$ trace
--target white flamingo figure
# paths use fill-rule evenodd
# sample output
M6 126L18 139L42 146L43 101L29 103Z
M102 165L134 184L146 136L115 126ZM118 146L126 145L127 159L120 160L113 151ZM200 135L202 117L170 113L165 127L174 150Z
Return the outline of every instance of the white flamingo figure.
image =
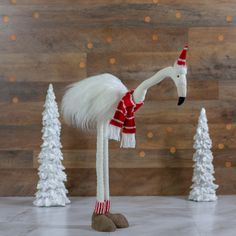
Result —
M87 78L71 85L66 92L62 101L62 111L66 124L78 127L86 131L96 129L97 133L96 171L97 177L97 199L92 219L92 228L98 231L110 232L116 230L116 228L123 228L128 227L128 222L124 215L120 214L114 214L110 213L109 173L108 139L112 139L119 140L121 130L122 136L121 147L135 147L135 140L134 136L135 132L134 113L137 108L142 105L145 98L146 93L149 88L157 84L167 77L171 77L177 87L177 91L179 98L178 105L181 105L185 99L187 91L187 85L186 76L187 72L186 57L188 47L185 46L174 66L166 67L155 74L150 78L144 81L134 90L129 92L125 85L116 77L110 74L103 74ZM126 105L130 103L132 105Z

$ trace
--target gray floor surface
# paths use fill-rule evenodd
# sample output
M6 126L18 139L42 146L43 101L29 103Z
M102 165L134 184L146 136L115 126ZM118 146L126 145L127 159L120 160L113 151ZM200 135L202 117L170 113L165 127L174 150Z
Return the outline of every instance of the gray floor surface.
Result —
M217 202L199 203L187 201L185 197L160 197L154 196L152 197L112 197L112 212L117 212L125 214L129 221L130 227L126 229L119 229L112 233L101 233L93 231L90 227L90 221L95 198L89 197L77 197L71 198L71 204L65 207L39 208L32 205L33 198L27 197L14 197L0 198L0 236L84 236L103 235L122 236L126 235L131 236L200 236L236 236L236 196L220 196Z

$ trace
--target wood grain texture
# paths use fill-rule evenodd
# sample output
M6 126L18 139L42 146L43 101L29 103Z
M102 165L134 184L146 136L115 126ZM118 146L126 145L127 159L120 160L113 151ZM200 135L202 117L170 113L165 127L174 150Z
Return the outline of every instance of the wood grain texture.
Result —
M33 160L32 151L28 150L23 151L21 150L1 150L0 153L0 169L15 168L32 168L33 166Z
M69 84L100 73L113 73L129 88L135 88L143 81L164 67L173 65L185 43L189 43L188 64L188 93L185 104L179 107L177 103L178 96L173 82L168 78L149 90L144 105L136 114L137 132L137 149L119 149L119 142L110 141L110 165L111 191L112 195L166 195L187 194L191 183L192 171L193 139L201 107L206 107L210 133L213 143L214 164L216 169L216 183L220 185L219 194L236 194L235 181L236 160L235 156L236 146L235 138L236 132L236 86L235 47L236 29L235 0L207 0L191 1L187 0L159 0L157 4L150 0L117 0L113 1L103 0L17 0L15 4L8 0L1 0L0 5L0 167L0 196L19 195L34 195L37 182L37 159L41 141L41 114L48 84L53 83L59 108L65 88ZM61 141L63 145L64 163L68 177L67 186L71 195L95 196L96 183L95 162L96 137L94 133L86 134L79 130L66 126L61 118L62 124Z
M147 149L124 150L110 149L109 162L110 168L122 168L120 169L129 168L129 169L144 168L192 168L193 164L194 163L192 159L194 151L193 149L177 149L175 153L171 153L169 149L163 149L159 150L146 148ZM84 169L96 168L96 149L82 149L80 150L63 150L63 155L64 157L63 164L66 168L77 169L79 168ZM235 149L227 149L218 150L220 149L213 149L214 161L214 166L224 168L226 162L230 162L232 166L236 166L236 160L231 155L232 152L235 152ZM33 161L33 167L38 169L38 157L39 151L35 151ZM143 156L140 155L144 152Z
M192 149L193 141L193 137L195 133L196 126L192 124L180 124L172 125L162 124L150 125L146 124L140 125L138 122L137 139L137 148L144 149L168 149L173 146L179 149ZM22 126L0 126L2 130L0 137L0 149L38 149L41 143L41 125ZM95 134L86 134L78 130L64 126L63 125L62 139L63 147L70 150L79 149L95 149L96 145ZM236 148L235 138L236 128L234 123L230 131L226 129L226 124L221 124L218 123L214 124L210 124L209 126L211 137L213 141L213 148L217 148L218 144L223 143L226 148ZM119 143L115 141L110 141L110 148L115 149L119 148ZM151 131L153 134L153 138L149 139L146 134ZM173 130L169 133L167 130L169 129Z
M203 27L205 28L191 28L189 31L189 41L191 44L192 49L190 52L189 62L191 66L190 67L190 73L192 78L203 78L207 76L208 79L234 79L236 70L235 65L231 62L235 61L235 44L234 39L236 35L236 27L219 27L209 28Z
M32 169L28 168L27 169L21 168L23 169L15 168L9 168L7 169L0 169L0 178L1 176L0 188L1 196L21 196L34 195L36 191L37 179L38 181L37 173L36 169Z
M93 67L88 67L87 72L89 76L94 75L100 73L108 72L113 74L119 76L120 79L131 79L135 78L141 81L146 78L152 75L157 71L164 67L173 65L175 61L178 57L179 51L173 52L139 52L121 53L123 52L118 53L114 52L104 53L91 53L93 52L87 54L87 58L88 64L93 64ZM116 63L112 65L108 62L110 58L116 58Z
M146 27L150 28L159 27L178 27L183 25L188 27L207 26L224 26L228 24L225 20L226 14L234 15L233 0L227 2L219 0L210 0L206 1L202 0L193 3L192 1L184 0L176 0L160 1L160 4L155 4L151 1L126 1L120 0L111 2L107 0L103 1L77 1L71 4L66 1L56 1L51 4L44 4L45 0L43 1L38 1L33 5L28 1L22 4L18 7L13 7L9 4L2 4L1 11L9 15L13 18L9 23L10 26L21 27L41 27L46 24L47 26L51 28L63 26L75 25L79 28L116 27ZM31 18L32 11L38 11L41 16L40 21L32 21ZM143 20L146 15L150 16L151 20L148 24ZM181 17L176 19L176 12L181 12ZM235 24L234 20L231 24ZM51 9L53 4L53 11Z
M236 100L236 92L235 94L236 88L236 81L234 80L224 80L219 82L219 97L221 100L225 100L232 101Z
M188 28L156 28L158 29L136 28L131 29L123 28L106 28L108 27L101 28L89 29L85 28L78 30L76 26L68 26L57 28L36 28L32 27L22 28L6 28L2 33L0 39L0 52L3 53L43 53L63 51L73 53L75 52L86 53L90 51L97 53L110 52L121 52L119 51L131 52L150 51L148 52L159 51L174 51L178 48L182 48L182 42L187 42L188 38ZM17 35L17 39L14 44L8 38L13 34ZM88 50L87 45L88 41L89 42L93 43L93 48Z
M0 102L3 106L7 103L12 102L12 98L17 97L19 101L17 105L22 106L19 104L34 104L45 101L45 97L47 90L50 81L46 82L33 82L35 81L27 82L18 82L0 81ZM188 84L189 93L188 100L214 100L218 99L218 81L190 80L189 79ZM171 79L166 79L157 86L152 87L149 91L147 95L147 101L172 101L178 99L177 92L173 82ZM53 85L57 100L60 105L62 97L66 90L68 85L72 82L54 82ZM136 88L140 82L135 79L131 80L126 80L128 79L122 81L128 89ZM80 81L79 77L76 81ZM202 90L203 84L204 86L204 90ZM16 103L14 107L17 108Z
M176 92L172 86L170 91L165 89L161 90L157 87L150 90L150 94L147 95L147 101L140 112L137 113L137 120L138 122L145 118L145 124L160 124L183 123L189 123L196 124L198 113L202 106L209 108L208 112L209 120L213 123L220 123L235 122L234 115L234 102L226 100L227 101L210 100L215 97L217 92L206 93L202 96L209 100L191 100L195 98L193 97L181 108L177 106L177 99ZM2 113L0 117L0 125L36 125L41 123L41 113L43 110L43 102L22 102L22 100L28 100L44 99L45 91L36 91L35 93L25 90L22 86L22 94L18 91L10 90L5 92L6 96L2 99L6 101L1 103L0 106ZM166 106L170 107L167 116L165 112ZM18 102L15 104L13 99L16 97ZM65 88L61 87L61 92L63 92ZM198 90L196 87L196 98ZM214 110L219 111L215 114ZM212 85L211 89L215 89ZM56 100L60 102L60 99ZM168 100L168 98L173 100Z
M188 194L191 183L192 169L188 168L133 168L131 169L127 168L123 169L119 168L110 168L110 178L111 192L112 196L129 195L133 196L138 195L184 195ZM0 190L3 196L10 196L15 195L19 196L32 195L35 193L36 183L38 178L36 169L13 169L0 169L0 178L1 176ZM67 186L71 196L94 196L96 189L95 185L96 177L95 169L68 169L66 171L68 177ZM222 168L220 167L215 169L216 183L220 185L219 189L217 191L218 194L236 194L236 191L234 187L234 183L236 179L235 168ZM10 183L14 183L14 188L9 184Z
M86 62L86 55L82 53L53 53L49 54L45 53L36 54L32 53L31 54L25 53L11 53L9 54L1 54L0 61L0 77L4 77L6 81L10 76L15 76L17 81L43 81L47 82L60 81L73 81L81 77L86 77L86 71L79 68L79 64L82 60Z

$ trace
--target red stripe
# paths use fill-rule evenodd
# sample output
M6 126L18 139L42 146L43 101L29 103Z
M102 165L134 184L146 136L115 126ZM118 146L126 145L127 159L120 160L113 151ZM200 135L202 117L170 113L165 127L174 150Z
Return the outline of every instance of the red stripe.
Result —
M121 110L117 108L116 111L117 112L119 112L123 114L124 115L125 115L124 111Z
M125 118L125 115L122 113L118 111L116 112L115 113L113 117L113 119L119 120L122 124L122 122Z
M108 200L105 200L106 205L105 210L107 214L108 211Z
M101 213L101 205L102 207L101 202L99 202L99 211L98 211L100 215Z
M178 60L177 64L180 65L184 65L185 67L186 63L179 60Z
M103 202L96 201L95 206L95 210L94 210L96 214L104 214L108 211L106 210L109 210L110 207L110 203L107 203L106 200ZM107 208L107 204L109 204L108 207L108 209Z
M99 214L99 203L100 202L96 201L95 209L95 213L98 214Z
M100 203L98 201L98 207L97 212L99 215L100 209Z
M102 214L105 214L106 210L106 202L103 202L102 205Z
M125 101L121 100L118 105L117 108L117 109L121 110L125 112L125 108L126 110L124 103L124 102Z
M106 214L109 210L109 202L107 200L106 205Z
M99 207L99 202L97 202L97 208L96 206L97 210L96 208L96 213L98 213Z
M107 211L106 210L106 202L104 202L104 206L103 211L104 215Z
M119 123L112 119L110 122L110 124L120 128L122 128L123 124Z
M126 134L135 134L136 130L137 129L123 129L122 132Z
M103 214L103 203L101 201L100 206L100 214Z
M104 203L100 202L100 211L99 211L101 215L103 212L103 204Z
M105 205L106 205L105 209L105 213L109 212L110 208L110 200L105 200Z
M124 123L124 127L134 127L135 125L135 120L133 119L126 119Z

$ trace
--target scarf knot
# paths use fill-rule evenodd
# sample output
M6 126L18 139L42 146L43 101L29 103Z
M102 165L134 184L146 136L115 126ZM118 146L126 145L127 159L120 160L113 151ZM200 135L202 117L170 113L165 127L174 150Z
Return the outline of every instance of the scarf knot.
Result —
M108 134L108 138L113 140L120 141L120 132L122 131L121 147L126 148L135 148L136 141L135 140L135 136L136 130L134 113L143 105L143 102L137 103L134 102L133 98L133 94L134 90L131 90L125 94L119 102L114 115L110 122L109 127Z

